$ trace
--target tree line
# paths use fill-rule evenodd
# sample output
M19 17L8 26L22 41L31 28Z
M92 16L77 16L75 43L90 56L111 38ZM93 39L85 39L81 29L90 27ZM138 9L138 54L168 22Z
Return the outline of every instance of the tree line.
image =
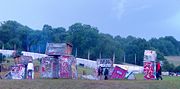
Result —
M101 57L102 58L112 58L114 54L115 56L115 63L123 63L125 58L127 63L135 64L139 65L143 65L144 50L153 50L157 51L158 55L158 60L166 61L167 62L164 56L175 56L180 55L180 41L178 41L172 36L168 36L157 38L153 38L149 40L147 40L143 38L139 38L131 36L126 37L116 36L113 37L112 35L99 32L98 28L90 25L80 23L76 23L72 25L67 29L63 28L65 27L61 27L53 28L52 26L45 24L42 29L43 30L36 30L29 27L21 24L15 21L3 21L5 22L1 22L0 29L0 49L4 49L15 50L13 49L20 50L34 52L45 53L46 43L60 43L67 42L72 43L73 47L73 55L75 55L77 51L77 57L84 58L88 58L88 52L90 55L90 60L95 60ZM136 58L136 61L133 60Z

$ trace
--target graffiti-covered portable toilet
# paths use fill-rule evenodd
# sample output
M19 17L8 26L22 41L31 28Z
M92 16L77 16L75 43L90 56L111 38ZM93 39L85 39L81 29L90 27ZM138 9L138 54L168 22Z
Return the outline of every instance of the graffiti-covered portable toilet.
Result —
M14 60L14 65L11 66L11 68L10 72L9 72L5 75L5 79L26 79L28 77L27 70L27 66L29 62L29 60L33 60L31 56L23 56L23 53L22 55L19 51L19 54L16 50L13 54ZM32 72L33 73L32 76L33 78L34 73Z
M115 66L115 67L112 73L111 78L112 79L125 79L125 77L127 72L128 71L118 66Z
M149 50L145 50L144 55L144 79L147 80L152 80L156 79L156 60L157 56L156 51Z
M72 45L67 43L48 43L46 49L46 53L48 56L44 58L42 58L41 63L41 70L40 68L41 75L40 73L41 78L73 78L73 79L77 78L77 71L76 60L74 56L72 55L70 55L72 51Z

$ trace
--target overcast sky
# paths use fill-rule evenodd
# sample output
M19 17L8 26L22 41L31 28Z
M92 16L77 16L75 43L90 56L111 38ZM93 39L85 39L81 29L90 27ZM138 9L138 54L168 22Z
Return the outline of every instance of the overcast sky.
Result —
M180 0L0 0L0 21L15 20L24 25L26 25L34 29L42 29L44 24L48 24L54 27L59 27L61 26L67 28L71 25L77 22L80 22L84 24L88 24L98 28L99 31L101 32L110 34L114 36L119 35L123 37L130 35L143 38L149 39L153 37L169 36L173 36L180 41Z

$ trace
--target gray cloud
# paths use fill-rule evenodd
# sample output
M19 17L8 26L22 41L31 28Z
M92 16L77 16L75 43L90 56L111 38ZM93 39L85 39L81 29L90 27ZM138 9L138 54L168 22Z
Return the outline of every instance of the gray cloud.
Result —
M113 10L114 10L116 15L118 19L120 19L128 13L135 11L138 11L146 9L151 7L151 5L152 1L148 0L113 0L114 5Z

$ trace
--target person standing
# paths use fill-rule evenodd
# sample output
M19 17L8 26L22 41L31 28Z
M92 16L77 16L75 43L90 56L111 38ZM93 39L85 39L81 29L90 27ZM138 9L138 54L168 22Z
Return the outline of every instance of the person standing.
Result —
M104 72L104 77L105 75L104 80L108 80L109 70L106 68Z
M98 72L98 76L100 79L101 80L102 80L103 70L104 69L100 66L99 65Z
M163 79L161 75L161 66L160 62L157 62L156 65L156 78L158 81L160 77L161 81Z
M34 66L32 60L29 60L29 62L27 66L27 70L28 76L27 74L28 78L29 79L34 79Z

